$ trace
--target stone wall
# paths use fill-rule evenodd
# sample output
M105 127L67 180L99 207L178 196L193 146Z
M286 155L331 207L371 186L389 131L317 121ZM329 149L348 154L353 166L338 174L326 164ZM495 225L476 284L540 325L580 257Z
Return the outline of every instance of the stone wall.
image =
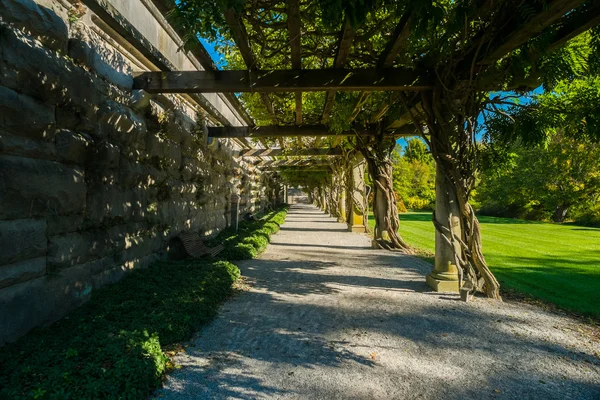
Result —
M37 325L52 322L88 299L95 288L117 281L129 270L148 265L166 255L171 240L182 231L192 230L211 236L229 225L231 194L235 191L241 194L242 213L252 212L264 204L261 178L248 166L232 157L233 144L223 140L208 143L196 105L184 98L171 95L153 96L131 90L133 63L89 24L89 11L79 3L68 11L66 1L36 0L1 0L0 5L0 319L0 345L17 338Z

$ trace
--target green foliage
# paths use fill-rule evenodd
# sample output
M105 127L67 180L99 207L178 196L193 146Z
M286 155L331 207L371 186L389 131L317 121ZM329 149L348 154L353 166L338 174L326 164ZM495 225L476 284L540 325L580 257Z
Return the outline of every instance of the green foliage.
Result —
M488 215L506 216L540 220L552 220L560 223L566 218L592 223L600 218L598 211L600 207L600 145L592 142L572 139L559 132L550 136L547 144L528 148L517 144L509 149L501 159L496 158L483 172L482 181L477 193L477 199L481 204L481 212Z
M559 307L596 318L600 318L600 275L597 270L600 263L600 229L569 225L532 222L515 219L480 216L483 246L483 252L490 268L500 281L502 286L538 299L552 303ZM432 217L430 212L401 214L400 232L405 240L414 247L430 254L435 251L435 229L431 221ZM374 226L374 219L369 223Z
M432 209L435 201L435 166L433 158L428 152L427 146L419 139L415 138L408 140L406 148L401 156L395 151L393 177L394 189L404 204L407 209L417 210Z
M0 397L6 399L97 399L110 398L145 399L152 390L160 386L165 371L172 367L163 347L188 339L192 333L214 316L220 303L229 295L232 283L240 276L236 265L223 261L214 262L193 260L181 262L158 262L146 269L133 271L117 283L95 291L90 301L64 318L46 328L36 329L19 340L0 349Z
M239 223L238 231L231 227L223 231L215 238L210 241L208 245L214 245L220 243L224 244L225 248L218 256L228 260L242 260L255 258L265 250L269 242L271 236L279 231L279 226L285 222L288 206L284 205L278 210L267 214L261 218L255 221L251 220L246 220Z

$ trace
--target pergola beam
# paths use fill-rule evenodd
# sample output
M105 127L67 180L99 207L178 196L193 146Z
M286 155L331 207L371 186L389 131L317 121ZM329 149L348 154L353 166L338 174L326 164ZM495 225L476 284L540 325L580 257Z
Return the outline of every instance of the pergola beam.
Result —
M408 12L403 15L395 29L394 33L386 45L385 49L380 56L378 63L378 68L387 68L392 67L396 59L408 40L410 34L410 30L409 26L411 18L411 13ZM371 93L366 91L361 93L354 107L352 115L350 117L350 121L353 121L359 115L362 110L362 106L366 103ZM377 113L379 120L389 109L390 104L386 104L386 108L382 108L382 112Z
M396 28L392 37L387 43L384 51L381 56L377 66L384 68L391 67L406 43L410 34L410 30L409 26L411 18L410 12L406 12L401 18Z
M522 27L510 33L503 42L493 46L494 50L483 59L479 64L490 65L502 57L519 47L538 34L543 30L564 17L567 13L576 8L585 2L585 0L554 0L547 5L545 9L535 14L535 16Z
M302 69L301 54L301 32L300 28L301 24L300 19L300 13L299 0L287 0L287 14L288 32L290 40L290 48L292 69ZM296 124L302 124L302 92L295 92L295 107L296 105L295 116Z
M239 152L238 157L289 157L312 156L339 156L343 155L343 149L338 147L332 148L315 148L297 149L293 150L289 149L253 149L243 150Z
M266 167L308 167L329 166L331 165L329 161L325 160L315 160L305 159L303 160L293 160L295 161L284 160L264 161L256 165L256 166L261 168Z
M339 42L337 54L334 63L334 68L342 68L344 65L349 54L355 35L355 31L352 27L350 22L347 19L344 23ZM326 99L322 116L322 122L325 123L329 118L335 99L336 91L332 89L327 92Z
M337 68L332 69L270 70L249 70L193 71L145 72L137 74L134 81L134 89L143 89L151 93L205 93L228 92L278 92L325 91L329 90L342 91L415 91L428 90L432 87L419 82L419 74L413 70L405 68L365 69L356 69L350 70Z
M225 19L230 29L231 34L249 71L260 68L258 62L252 50L247 32L243 21L240 15L230 8L224 12ZM267 93L261 92L259 95L273 123L277 124L278 120L271 102ZM279 143L283 148L283 140Z
M229 127L208 127L208 136L218 138L229 138L252 137L258 138L265 137L312 136L374 136L374 132L365 128L360 127L339 133L331 131L329 127L325 125L286 126L281 126L274 125L270 126L238 127L227 126ZM391 130L385 134L392 137L411 136L415 135L413 126L409 126L396 130Z

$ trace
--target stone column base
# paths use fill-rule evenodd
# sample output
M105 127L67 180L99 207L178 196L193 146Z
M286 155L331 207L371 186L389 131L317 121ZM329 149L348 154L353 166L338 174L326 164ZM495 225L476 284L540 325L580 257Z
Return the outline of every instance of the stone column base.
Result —
M354 225L348 224L348 231L355 233L366 233L367 231L364 225Z
M450 292L459 293L459 285L458 274L446 273L438 273L434 271L427 275L426 279L426 283L435 291L440 292Z

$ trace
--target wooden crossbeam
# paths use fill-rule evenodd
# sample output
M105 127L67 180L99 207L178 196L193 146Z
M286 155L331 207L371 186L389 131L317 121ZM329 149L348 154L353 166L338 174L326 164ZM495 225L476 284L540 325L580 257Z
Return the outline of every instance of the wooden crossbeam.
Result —
M248 70L258 69L259 65L250 45L247 31L240 15L230 8L224 12L225 19L230 29L231 34L243 58ZM278 120L271 102L266 92L261 92L259 95L273 123L277 124ZM283 140L279 143L283 148Z
M329 161L325 160L314 160L307 159L303 160L297 160L293 161L283 160L268 161L264 161L258 164L257 163L257 167L308 167L327 166L331 166L330 165Z
M287 0L287 15L288 31L290 39L290 45L292 69L302 69L301 56L301 48L300 11L299 0ZM295 94L296 116L295 114L296 124L302 124L302 96L301 92L296 92Z
M205 93L228 92L274 92L323 91L331 90L342 91L413 91L430 90L431 86L420 83L416 72L406 68L389 68L385 69L355 69L351 70L339 69L267 70L233 70L209 72L201 71L144 72L137 74L134 80L134 89L143 89L151 93Z
M486 56L479 64L490 65L505 55L519 47L546 28L561 19L569 12L584 3L587 0L552 0L542 11L537 13L530 21L520 28L514 31L503 40L502 43L495 46L493 51Z
M355 31L352 27L350 22L346 19L340 37L337 54L334 63L334 68L341 68L343 67L350 52L350 49L355 36ZM334 102L336 93L335 90L329 90L326 95L326 99L322 116L322 122L325 123L329 118Z
M567 15L564 19L564 21L554 35L552 44L549 46L548 51L551 51L564 45L566 42L591 28L600 24L600 2L596 1L590 5Z
M343 155L343 148L335 147L333 148L313 148L290 150L292 149L249 149L240 151L237 157L289 157L312 156L339 156Z
M386 45L385 49L380 58L378 66L382 68L391 67L396 59L398 55L405 45L410 34L410 28L409 28L411 17L411 13L407 11L401 18L391 38Z
M386 45L384 52L380 56L378 63L378 67L383 68L388 68L393 66L395 60L407 41L410 33L410 29L409 26L411 18L411 13L407 11L401 18L392 36ZM353 112L350 117L351 123L358 116L363 106L370 96L370 92L361 92L361 94L354 107ZM388 110L390 105L387 103L381 112L376 113L377 117L378 118L372 121L376 121L382 118Z
M328 126L324 125L286 126L274 126L236 127L229 126L227 127L208 127L208 136L218 138L229 138L252 137L258 138L265 137L311 136L371 136L375 134L371 131L364 128L358 128L338 133L331 131ZM413 127L408 126L395 130L386 133L386 135L397 137L402 136L411 136L415 134Z

